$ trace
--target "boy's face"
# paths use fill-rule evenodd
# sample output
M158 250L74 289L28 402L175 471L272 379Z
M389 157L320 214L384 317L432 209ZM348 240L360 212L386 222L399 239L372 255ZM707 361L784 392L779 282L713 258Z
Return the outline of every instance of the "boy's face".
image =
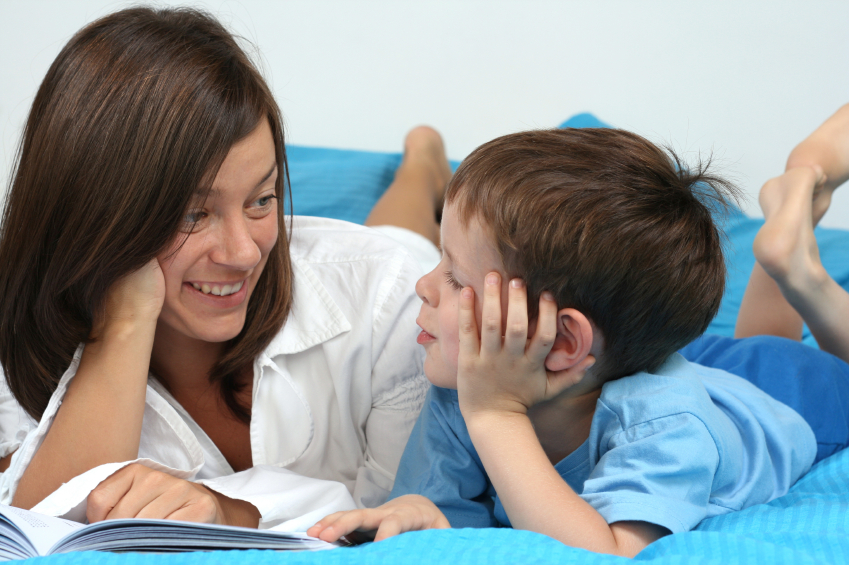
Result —
M456 389L459 346L458 307L460 290L467 285L475 290L477 325L480 329L484 278L489 273L495 271L502 275L502 326L506 318L508 281L504 273L500 257L487 232L479 220L474 216L467 225L461 225L454 206L446 204L443 213L441 225L442 259L435 269L421 278L416 285L416 292L423 302L417 322L423 330L417 340L426 349L425 372L431 383L440 387Z

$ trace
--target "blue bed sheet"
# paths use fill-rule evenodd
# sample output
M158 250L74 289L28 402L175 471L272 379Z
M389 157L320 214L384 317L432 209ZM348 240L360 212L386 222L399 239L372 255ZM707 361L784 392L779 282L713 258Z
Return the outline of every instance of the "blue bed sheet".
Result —
M694 531L668 536L649 546L636 559L642 562L663 564L698 563L725 565L757 563L849 563L849 449L822 460L784 496L770 503L703 521ZM600 555L568 547L539 534L507 529L460 529L408 533L380 543L315 553L277 553L265 551L198 553L167 555L79 553L47 557L54 565L84 564L89 565L208 565L233 562L259 564L274 563L326 565L388 563L454 563L490 565L507 564L562 563L602 564L627 562L624 558ZM391 182L402 155L292 146L288 148L295 213L328 216L362 223L375 201ZM762 222L735 211L726 221L729 274L728 290L721 309L709 332L730 336L745 286L754 261L750 245ZM826 267L844 287L849 286L849 232L838 230L818 230L821 254ZM605 126L591 114L579 114L561 125L569 127Z
M760 563L781 564L849 563L849 450L844 450L819 463L784 496L769 503L703 521L694 531L667 536L649 546L636 557L638 561L654 564L705 564L728 565ZM196 553L171 555L73 553L47 558L55 565L145 565L154 562L158 565L210 565L222 563L340 565L387 563L438 563L494 565L547 563L600 565L629 562L623 558L597 554L565 546L543 535L510 529L460 529L412 532L378 543L314 553L277 553L266 551Z

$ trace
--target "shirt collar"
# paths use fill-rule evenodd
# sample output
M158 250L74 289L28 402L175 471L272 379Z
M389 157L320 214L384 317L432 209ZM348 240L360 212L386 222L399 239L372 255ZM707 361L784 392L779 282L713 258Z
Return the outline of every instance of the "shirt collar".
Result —
M323 284L307 263L296 257L291 258L294 279L292 301L292 306L283 328L271 342L264 352L271 358L278 355L297 353L329 340L340 334L351 330L351 325Z

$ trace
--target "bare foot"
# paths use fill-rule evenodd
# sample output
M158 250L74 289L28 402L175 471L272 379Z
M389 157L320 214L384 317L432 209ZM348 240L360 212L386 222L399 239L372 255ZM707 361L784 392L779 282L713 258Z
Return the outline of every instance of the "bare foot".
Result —
M759 201L765 217L765 223L755 238L753 249L756 258L765 271L774 279L790 302L794 301L791 296L809 292L823 283L828 277L821 263L813 227L827 210L833 190L823 190L824 176L820 167L797 167L789 170L782 175L767 181L760 191Z
M434 129L428 126L419 126L414 128L407 134L404 144L404 155L403 160L398 170L400 173L406 166L423 167L428 169L433 179L432 186L436 189L433 195L434 199L434 208L437 212L441 211L445 190L452 175L450 165L447 159L444 145L441 135Z

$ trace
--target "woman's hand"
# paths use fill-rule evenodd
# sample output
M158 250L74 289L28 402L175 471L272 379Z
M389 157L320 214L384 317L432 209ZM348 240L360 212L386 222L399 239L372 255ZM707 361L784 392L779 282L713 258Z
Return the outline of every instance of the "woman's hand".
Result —
M232 525L257 528L260 517L258 510L248 502L229 498L198 484L171 476L138 464L131 464L118 471L102 482L89 494L87 502L87 518L91 523L107 519L133 518L166 519Z
M96 318L95 326L92 331L93 336L98 337L102 336L112 328L140 324L155 324L163 306L165 295L165 280L158 259L154 258L139 269L121 278L110 287L107 293L103 311Z
M462 414L467 419L477 413L489 412L526 413L531 406L543 400L551 398L563 390L568 383L546 370L545 361L556 337L557 305L549 295L544 293L540 300L537 325L533 338L527 339L529 330L526 289L522 280L516 278L510 281L506 326L502 330L501 297L501 276L493 271L485 279L480 339L476 323L474 292L470 286L462 290L459 304L460 346L458 366L458 393Z
M307 530L307 534L325 541L332 542L356 530L365 531L377 530L374 540L379 541L409 531L451 528L448 520L434 503L421 495L405 495L384 504L377 508L339 512L329 515Z
M68 480L103 464L137 459L144 413L147 381L157 321L164 302L165 282L158 260L154 258L141 268L120 279L109 288L103 308L96 316L91 333L92 342L86 344L76 374L71 382L49 430L25 471L14 495L13 504L25 508L31 508Z

